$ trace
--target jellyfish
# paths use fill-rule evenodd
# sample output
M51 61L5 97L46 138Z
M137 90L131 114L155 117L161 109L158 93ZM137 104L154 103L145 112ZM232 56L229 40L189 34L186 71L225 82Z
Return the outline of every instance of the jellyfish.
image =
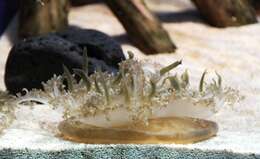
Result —
M103 72L99 69L94 74L88 75L87 56L84 52L85 62L82 69L74 69L72 74L64 65L64 74L61 76L55 76L47 82L43 84L43 91L30 93L26 94L31 98L33 94L39 94L34 99L40 102L44 101L53 106L54 109L63 107L63 119L59 124L58 128L59 132L58 136L64 139L82 143L105 144L147 144L172 143L183 144L199 142L213 137L217 135L218 129L217 123L205 119L212 115L216 112L216 101L226 102L234 93L233 89L226 89L222 87L222 77L216 72L216 78L209 84L205 82L206 70L202 75L197 89L190 88L189 74L187 70L179 76L177 73L173 75L169 72L180 65L183 61L177 61L165 67L159 68L152 68L141 62L134 59L133 53L129 53L129 59L122 61L119 65L119 69L118 74ZM80 81L76 80L76 76L80 77ZM66 87L64 84L64 79L66 82Z

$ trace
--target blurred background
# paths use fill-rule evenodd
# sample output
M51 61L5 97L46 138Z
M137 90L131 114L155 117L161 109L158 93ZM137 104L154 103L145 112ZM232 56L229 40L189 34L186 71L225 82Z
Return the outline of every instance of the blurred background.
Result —
M132 51L138 59L158 63L165 65L179 59L184 59L184 67L192 69L195 74L201 72L205 69L216 70L225 74L231 71L241 73L243 69L249 70L251 78L258 67L253 67L251 63L258 63L260 34L259 19L259 0L126 0L122 1L108 0L104 1L98 0L0 0L0 50L1 54L0 61L0 72L2 77L0 81L0 88L18 90L22 87L38 88L41 82L50 78L54 73L61 74L61 61L56 60L54 66L60 69L54 70L42 66L50 65L49 60L39 59L37 52L46 52L44 56L55 57L67 47L57 45L59 40L53 40L50 36L54 34L72 45L76 45L76 50L71 50L81 54L83 47L90 49L89 55L94 61L93 66L101 65L106 70L117 70L115 64L124 59L127 51ZM78 67L81 62L72 61L72 53L67 53L62 60L69 59L67 64L76 63ZM26 85L34 80L36 84ZM21 67L28 68L26 73ZM32 43L25 40L32 38ZM24 56L30 53L30 58ZM42 72L38 75L34 72ZM241 57L240 60L234 57ZM243 59L249 62L240 61ZM16 79L23 79L22 82ZM43 47L41 43L46 43ZM41 47L31 47L37 45ZM51 47L56 46L56 50ZM18 88L11 88L13 86Z

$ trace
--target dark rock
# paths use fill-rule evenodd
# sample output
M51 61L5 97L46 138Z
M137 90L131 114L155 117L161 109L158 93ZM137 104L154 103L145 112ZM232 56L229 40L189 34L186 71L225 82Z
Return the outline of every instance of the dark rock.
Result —
M54 74L59 75L63 73L62 64L66 65L70 70L73 68L82 68L83 59L82 56L82 49L76 45L55 35L47 35L49 36L44 36L27 39L22 41L18 43L12 48L6 63L5 77L5 83L8 91L13 94L20 92L23 88L27 88L29 90L33 88L42 88L41 82L46 81L51 78ZM107 65L102 61L98 60L94 58L89 58L89 72L93 73L96 68L100 66L103 71L115 71L115 69Z
M103 0L70 0L70 4L73 6L77 6L75 7L79 6L93 4L98 3L102 3Z
M105 61L106 64L111 65L117 68L118 68L118 63L125 59L121 46L114 40L109 36L101 32L95 30L87 29L81 29L76 27L72 27L64 31L56 34L60 36L65 39L72 42L77 45L82 49L86 47L88 51L88 56L97 58L97 59Z

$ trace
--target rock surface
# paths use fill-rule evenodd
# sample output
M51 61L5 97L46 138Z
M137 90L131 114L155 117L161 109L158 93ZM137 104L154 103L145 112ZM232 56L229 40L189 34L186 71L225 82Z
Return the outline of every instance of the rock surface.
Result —
M97 59L105 61L108 65L111 65L117 68L118 68L118 63L125 59L121 46L114 40L106 34L102 33L102 32L91 29L82 29L74 27L72 27L64 31L56 34L59 36L77 45L83 50L85 46L88 50L88 56L91 57L97 58Z
M22 41L18 43L12 48L6 63L5 77L5 82L6 86L10 93L14 94L20 92L23 88L27 88L29 90L33 88L42 88L41 81L46 81L51 78L54 74L59 75L63 73L62 64L66 65L71 71L74 68L82 68L83 61L82 54L82 49L76 45L55 35L48 35L27 39ZM114 72L116 69L107 65L105 62L94 58L89 58L89 73L93 73L98 66L104 71L110 71Z

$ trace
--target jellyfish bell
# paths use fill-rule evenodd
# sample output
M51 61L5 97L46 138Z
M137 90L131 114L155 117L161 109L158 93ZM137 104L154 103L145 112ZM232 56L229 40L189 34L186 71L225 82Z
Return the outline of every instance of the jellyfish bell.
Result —
M168 72L180 65L182 61L177 61L165 67L152 69L146 65L135 60L133 56L129 56L130 58L124 61L119 64L119 72L116 74L112 74L98 70L93 74L89 76L83 71L77 71L83 80L78 83L65 67L64 77L56 77L48 81L43 85L44 89L41 93L39 100L44 97L47 102L55 108L63 108L63 114L64 120L60 122L58 127L59 131L59 136L67 140L85 143L101 143L105 144L122 143L136 143L140 144L149 143L153 144L160 143L192 143L205 140L217 135L218 127L216 123L212 121L206 120L216 112L215 106L218 99L226 100L228 96L234 96L234 92L222 87L221 77L218 75L216 80L211 83L205 83L206 72L204 72L199 83L199 90L189 87L189 76L187 71L178 76L177 73L173 76ZM62 80L66 80L70 86L68 90L64 88ZM28 95L32 96L29 91Z

